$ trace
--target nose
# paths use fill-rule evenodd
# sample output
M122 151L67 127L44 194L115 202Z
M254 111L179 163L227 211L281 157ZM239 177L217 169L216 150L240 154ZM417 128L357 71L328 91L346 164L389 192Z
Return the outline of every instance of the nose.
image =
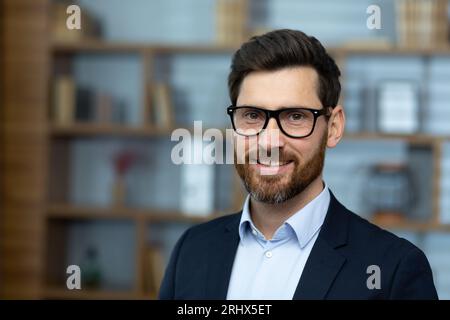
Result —
M284 145L284 137L277 123L276 119L270 118L268 123L266 129L262 131L259 135L259 145L265 149L268 150L275 148L282 148Z

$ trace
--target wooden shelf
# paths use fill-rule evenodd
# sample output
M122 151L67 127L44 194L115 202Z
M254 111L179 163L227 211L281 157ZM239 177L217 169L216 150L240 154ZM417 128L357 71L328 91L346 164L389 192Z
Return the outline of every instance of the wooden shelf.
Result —
M240 44L232 45L196 44L183 45L156 43L138 43L116 42L110 42L103 40L86 41L69 43L54 42L51 45L51 49L56 53L98 52L99 53L144 53L177 54L187 54L191 53L196 54L231 54L239 48ZM387 46L352 47L341 46L343 47L331 47L327 49L331 54L344 56L349 55L418 55L422 56L441 55L445 56L450 55L450 46L435 47L431 48Z
M405 231L422 232L450 232L450 224L441 224L426 222L406 221L395 223L378 223L372 222L375 224L384 229L395 230Z
M408 142L414 144L432 144L436 142L440 142L444 140L449 140L450 136L439 135L419 134L391 134L372 132L358 132L354 133L347 133L344 135L344 139L355 140L400 140Z
M205 217L189 216L177 211L168 211L153 209L116 208L103 208L83 206L76 206L65 204L52 204L47 210L47 217L53 219L65 219L69 220L76 219L125 219L148 222L168 222L191 223L199 223L206 222L224 215L224 213L216 213ZM440 224L428 222L406 221L391 223L380 223L371 221L384 229L392 229L406 231L415 231L422 232L433 231L450 232L450 224Z
M130 291L120 291L112 290L92 289L70 290L64 288L52 287L48 287L43 290L43 299L68 299L99 300L147 300L156 299L156 294L141 294L136 292Z
M191 127L177 126L164 128L149 126L136 127L124 125L115 125L88 123L74 123L76 124L66 126L56 125L51 125L49 131L50 135L57 138L61 137L72 138L70 137L91 136L105 136L128 137L150 137L161 136L169 137L175 129L185 129L193 133L195 128ZM225 136L226 130L225 128L218 128ZM209 129L209 127L202 128L203 132Z
M54 137L66 137L89 136L113 136L136 137L169 136L172 129L153 127L149 126L135 127L123 125L106 124L78 123L69 126L53 125L50 128L50 134Z
M149 126L135 127L123 125L106 125L91 123L78 123L69 126L51 125L50 128L50 135L53 137L68 137L91 136L110 136L133 137L142 137L169 136L177 128L161 128ZM347 133L344 135L344 139L355 140L401 140L417 144L430 144L441 141L450 140L450 136L444 135L416 134L389 134L373 132L357 132L355 133ZM192 132L194 128L184 128ZM223 132L225 132L225 128L218 128ZM209 128L203 128L204 131Z
M61 43L55 42L50 45L54 53L75 53L79 52L108 53L145 53L168 54L209 54L213 53L220 54L231 54L238 49L239 45L233 46L226 46L203 44L193 45L191 44L187 45L155 44L140 43L110 42L100 40L96 41L90 41Z
M430 47L403 47L397 46L383 47L385 46L377 47L344 47L330 48L329 50L334 53L344 55L401 55L399 56L412 55L428 56L437 55L443 55L445 56L450 55L450 46Z
M47 210L47 218L68 219L125 219L149 222L170 222L201 223L225 215L222 213L217 213L207 216L190 216L177 211L170 211L154 209L146 209L124 208L113 207L109 208L82 206L77 206L66 204L51 204Z

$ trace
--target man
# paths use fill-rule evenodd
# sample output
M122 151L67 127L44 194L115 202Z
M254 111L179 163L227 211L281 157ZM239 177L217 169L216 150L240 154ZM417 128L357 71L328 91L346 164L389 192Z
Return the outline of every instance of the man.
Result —
M334 148L343 136L345 121L344 109L338 103L341 88L339 80L340 71L318 40L299 31L277 30L251 39L234 54L228 84L232 105L228 110L236 138L247 140L245 157L248 161L252 142L262 140L259 148L265 148L268 155L278 151L278 161L271 161L258 157L256 162L235 163L236 168L249 194L241 212L198 225L186 231L175 246L160 289L160 299L436 299L437 295L428 261L422 251L407 241L377 227L351 212L338 202L321 178L326 148ZM279 129L279 139L272 140L267 137Z

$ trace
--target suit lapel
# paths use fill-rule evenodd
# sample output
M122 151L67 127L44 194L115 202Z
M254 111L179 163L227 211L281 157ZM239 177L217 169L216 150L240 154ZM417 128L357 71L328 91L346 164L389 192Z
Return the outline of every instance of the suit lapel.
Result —
M304 269L300 280L293 297L294 300L301 299L324 299L333 281L337 275L345 261L345 259L333 249L322 239L318 238L312 250Z
M294 300L299 299L324 299L333 282L346 260L336 249L346 244L347 240L348 226L348 215L345 208L339 203L330 191L331 200L327 214L318 237L312 249L293 297Z
M210 243L209 247L210 257L209 255L208 266L206 276L206 292L205 297L208 299L214 299L225 300L227 295L228 287L235 256L239 243L239 234L238 229L241 215L237 214L234 219L223 229L216 232L223 232L222 237L217 237L218 239Z

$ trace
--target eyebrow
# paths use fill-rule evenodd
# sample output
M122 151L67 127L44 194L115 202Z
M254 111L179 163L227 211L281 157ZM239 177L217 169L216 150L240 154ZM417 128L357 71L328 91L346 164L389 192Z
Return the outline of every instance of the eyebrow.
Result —
M265 108L260 106L247 104L242 104L244 105L236 105L236 107L252 107L270 111L275 111L289 109L315 109L318 107L320 107L321 108L316 110L319 110L325 107L319 106L282 106L279 108L272 110Z

